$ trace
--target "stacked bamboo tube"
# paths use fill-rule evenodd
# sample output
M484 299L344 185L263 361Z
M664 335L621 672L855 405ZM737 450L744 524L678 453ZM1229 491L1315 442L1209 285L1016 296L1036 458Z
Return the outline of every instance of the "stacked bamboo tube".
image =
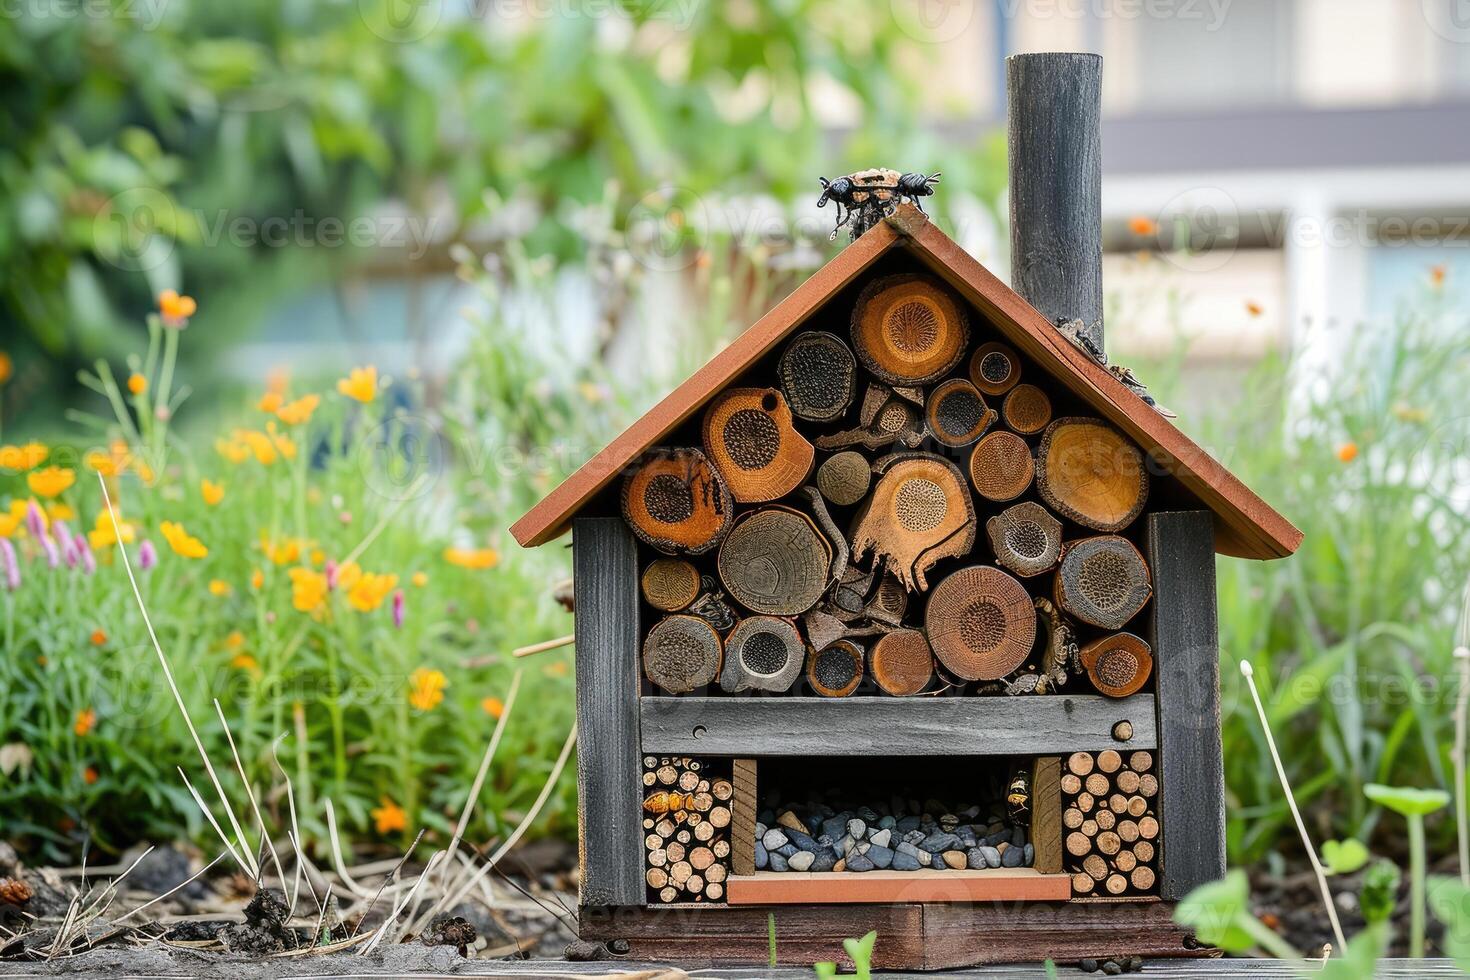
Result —
M1111 749L1096 753L1078 752L1069 757L1061 780L1064 842L1068 869L1073 874L1073 895L1118 897L1156 893L1160 825L1154 808L1159 788L1152 753L1140 750L1125 755Z
M646 873L650 904L719 902L723 901L731 851L730 831L733 784L729 776L715 772L716 764L692 758L644 756L643 766Z

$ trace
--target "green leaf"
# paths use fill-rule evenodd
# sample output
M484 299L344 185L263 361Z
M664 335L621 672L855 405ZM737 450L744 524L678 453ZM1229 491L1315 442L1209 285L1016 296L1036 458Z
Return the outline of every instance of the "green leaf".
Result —
M829 980L837 976L837 963L829 961L813 963L814 971L819 980Z
M1450 803L1450 795L1442 790L1410 787L1392 787L1377 783L1372 783L1364 785L1364 794L1372 801L1386 807L1403 816L1422 816L1435 812Z
M1223 879L1197 887L1186 895L1175 910L1174 921L1193 930L1199 941L1228 952L1243 953L1254 948L1255 942L1250 933L1240 925L1241 918L1249 916L1249 887L1245 872L1238 869L1229 872Z
M1440 951L1454 959L1461 971L1470 972L1470 890L1457 878L1434 876L1429 879L1428 902L1433 915L1444 925L1444 932L1440 940Z
M859 939L844 939L843 946L845 950L854 963L855 975L861 980L868 980L870 973L871 957L878 933L874 929Z
M1383 924L1378 924L1364 929L1348 941L1347 947L1340 956L1335 956L1327 961L1316 976L1325 980L1373 980L1376 974L1376 964L1387 948L1388 928Z
M1356 839L1350 838L1342 841L1334 840L1325 841L1322 846L1321 855L1331 874L1338 875L1351 873L1363 867L1371 857L1366 847Z
M1359 904L1365 920L1371 924L1389 921L1395 908L1401 877L1400 868L1390 860L1383 859L1370 866L1363 876L1359 897Z

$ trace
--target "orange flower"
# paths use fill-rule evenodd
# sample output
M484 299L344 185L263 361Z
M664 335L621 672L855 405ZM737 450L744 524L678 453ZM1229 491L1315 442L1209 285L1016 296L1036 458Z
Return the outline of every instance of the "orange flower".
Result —
M1438 264L1431 267L1430 274L1431 284L1435 289L1439 289L1443 287L1447 273L1446 265Z
M278 407L275 414L284 422L289 425L295 425L307 422L319 404L320 400L319 395L310 394Z
M7 470L22 471L32 469L45 460L49 453L48 447L42 443L32 442L21 446L10 445L0 446L0 467Z
M293 606L297 611L310 613L322 606L327 596L328 588L325 575L308 568L298 566L290 569L288 573L293 587Z
M51 498L56 497L70 487L75 482L75 471L54 466L50 466L27 475L27 483L32 492L42 497Z
M349 604L360 612L368 612L377 609L396 585L398 580L398 575L363 573L360 578L350 589L347 594Z
M376 831L381 834L387 834L407 829L406 812L387 796L382 796L381 801L381 806L370 811L375 823Z
M215 444L216 450L231 463L236 464L242 463L250 456L250 448L236 439L226 439L222 437L216 439Z
M253 589L258 590L264 585L264 575L262 570L258 566L252 571L251 580L251 585Z
M375 366L370 365L363 367L353 368L347 378L337 380L337 390L344 395L365 404L370 402L375 398L377 387L377 374Z
M94 767L89 766L84 769L83 778L86 784L90 785L94 784L98 781L99 775L97 771Z
M411 583L416 587L422 588L428 584L428 576L423 571L417 571L411 577Z
M1147 216L1138 215L1129 219L1128 228L1135 236L1146 237L1154 235L1158 232L1158 223Z
M0 350L0 386L9 381L13 374L13 362L11 356L6 352Z
M221 579L212 579L208 584L208 589L211 594L217 597L226 597L233 591L229 583Z
M1264 313L1264 308L1260 303L1253 301L1246 301L1245 308L1248 314L1252 317L1259 317Z
M161 316L165 325L177 329L187 326L188 319L194 315L197 309L195 299L168 288L159 294L158 303Z
M76 712L74 727L75 734L79 737L85 737L92 731L96 723L96 711L90 707Z
M569 665L564 661L558 660L546 665L543 669L545 675L551 677L565 677L569 672Z
M235 668L254 676L259 676L260 670L257 662L254 657L247 653L236 654L230 661L230 665Z
M223 485L203 478L200 485L201 496L207 505L214 506L220 503L226 493Z
M103 629L97 628L91 633L90 638L91 643L95 646L101 646L107 642L107 635Z
M1340 444L1336 451L1337 458L1344 463L1352 462L1359 455L1359 448L1355 442L1350 441Z
M245 642L245 638L242 632L237 629L228 633L223 642L226 649L237 649L243 646Z
M160 530L172 550L181 557L195 559L206 557L209 549L196 537L189 535L183 526L176 522L164 521L160 523Z
M501 718L505 710L503 701L496 697L490 696L483 699L480 704L483 711L492 717L497 719Z
M135 372L129 375L127 382L128 390L134 395L141 395L147 390L148 384L147 379L141 374Z
M410 688L408 700L415 709L428 712L442 702L447 684L447 677L439 670L421 667L414 670L409 678Z
M499 558L498 552L492 548L470 549L451 547L444 550L443 557L450 563L468 569L480 570L493 568L498 564Z

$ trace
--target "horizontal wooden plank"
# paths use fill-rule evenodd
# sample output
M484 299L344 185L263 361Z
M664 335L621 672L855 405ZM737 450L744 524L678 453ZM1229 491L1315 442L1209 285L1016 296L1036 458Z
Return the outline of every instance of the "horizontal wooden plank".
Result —
M641 698L641 733L644 752L742 756L945 755L1018 755L1063 754L1084 750L1156 748L1155 697L1140 693L1120 700L1091 695L1059 696L891 698L649 697ZM1124 719L1132 723L1133 737L1125 742L1113 739L1113 726Z
M1067 901L1071 894L1071 876L1067 874L1044 874L1029 868L979 870L832 872L768 872L745 876L731 876L726 880L727 902L732 905L813 904L853 904L907 902Z

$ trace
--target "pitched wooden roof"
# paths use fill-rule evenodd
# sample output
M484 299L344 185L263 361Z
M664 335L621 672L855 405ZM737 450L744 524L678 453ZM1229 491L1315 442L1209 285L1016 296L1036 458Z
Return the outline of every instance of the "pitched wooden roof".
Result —
M1216 515L1215 549L1222 554L1259 559L1286 557L1301 543L1302 533L1189 438L1104 368L1069 342L1050 322L908 204L899 212L852 243L539 502L510 529L515 539L526 548L546 543L566 531L576 511L624 472L625 468L702 408L706 402L803 324L822 305L892 248L904 247L987 316L1012 345L1127 434Z

